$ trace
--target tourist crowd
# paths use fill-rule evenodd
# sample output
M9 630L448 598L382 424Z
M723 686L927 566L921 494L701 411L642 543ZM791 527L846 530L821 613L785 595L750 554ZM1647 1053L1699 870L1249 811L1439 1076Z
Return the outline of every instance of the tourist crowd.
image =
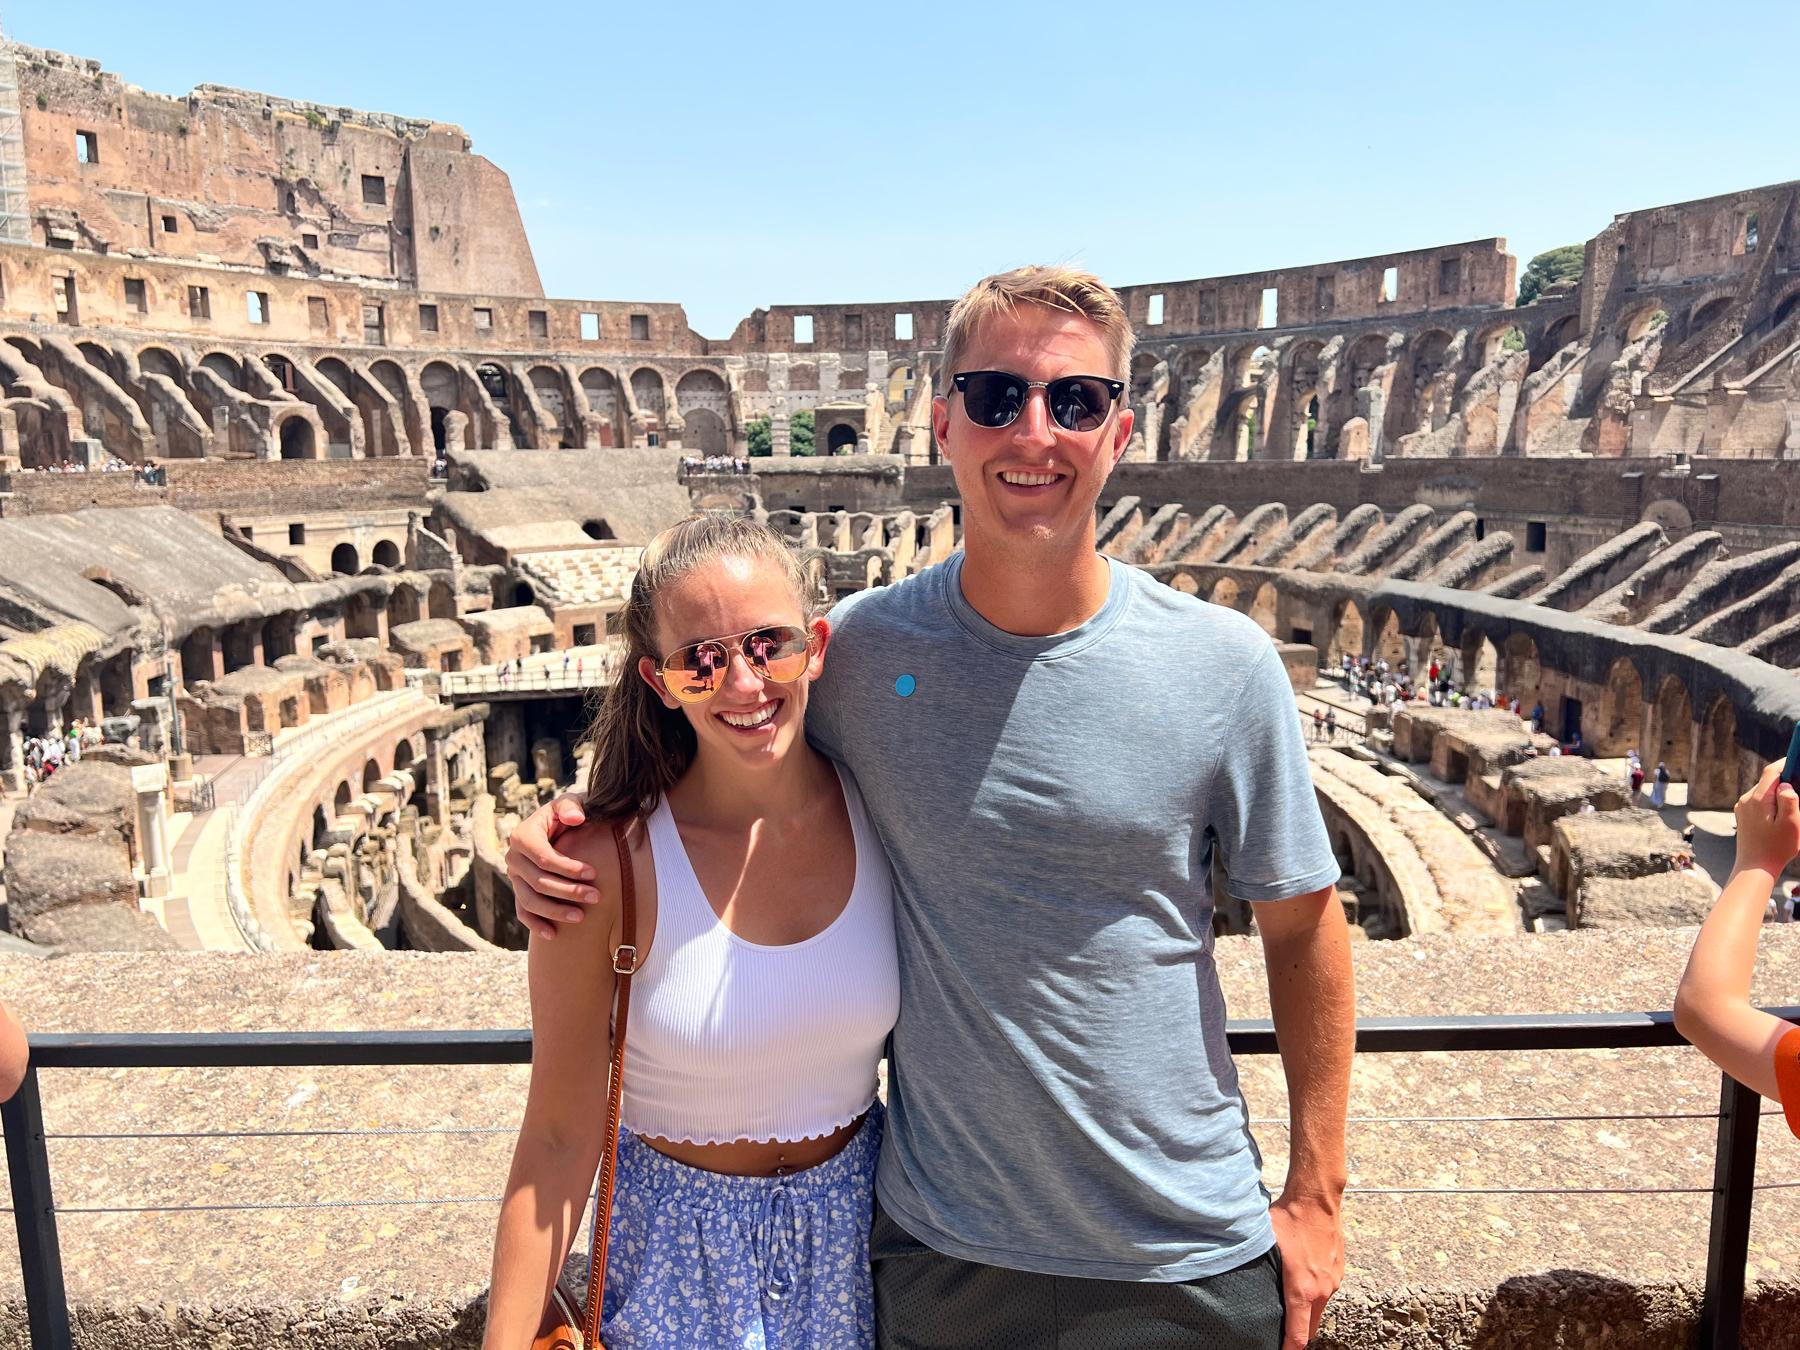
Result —
M29 736L23 740L23 759L28 789L51 778L63 765L78 761L84 749L98 744L101 738L98 728L76 718L65 733L43 737Z
M718 455L687 456L680 462L684 474L706 473L747 475L751 472L749 462L746 458Z
M111 456L103 462L94 466L77 463L56 463L30 468L24 471L42 474L79 475L90 473L117 474L132 473L139 483L146 486L166 486L167 474L164 466L152 464L135 465Z

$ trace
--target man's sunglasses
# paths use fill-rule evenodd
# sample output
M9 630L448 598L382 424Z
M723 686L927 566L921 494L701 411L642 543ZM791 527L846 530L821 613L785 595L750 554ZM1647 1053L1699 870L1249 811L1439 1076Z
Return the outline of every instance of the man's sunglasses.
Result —
M798 680L805 672L811 649L811 634L807 628L790 625L777 625L753 629L739 634L702 640L680 648L661 659L658 668L669 694L683 704L703 704L715 694L728 676L732 652L741 652L753 671L763 679L786 684Z
M1125 389L1124 382L1095 376L1069 376L1046 382L1030 381L1009 372L986 370L957 373L953 378L954 388L963 394L965 414L978 426L997 429L1010 425L1022 414L1030 389L1044 389L1049 414L1062 429L1079 432L1091 431L1102 425L1116 400Z

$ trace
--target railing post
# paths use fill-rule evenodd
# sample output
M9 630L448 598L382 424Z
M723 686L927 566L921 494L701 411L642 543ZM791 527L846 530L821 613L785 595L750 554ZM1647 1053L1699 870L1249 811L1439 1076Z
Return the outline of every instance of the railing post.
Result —
M1762 1097L1757 1092L1723 1075L1705 1289L1702 1303L1698 1343L1700 1350L1738 1350L1740 1343Z
M0 1107L3 1125L31 1342L35 1350L71 1350L72 1342L36 1069L30 1067L18 1092Z

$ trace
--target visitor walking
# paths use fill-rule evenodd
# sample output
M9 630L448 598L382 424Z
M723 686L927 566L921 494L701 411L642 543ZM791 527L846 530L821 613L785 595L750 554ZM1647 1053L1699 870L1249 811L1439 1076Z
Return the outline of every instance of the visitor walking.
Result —
M1665 807L1668 786L1671 777L1665 761L1659 761L1655 772L1650 802L1651 808L1660 811Z
M1330 708L1326 714L1326 730L1328 743L1335 745L1338 732L1338 722L1336 708Z
M1320 741L1324 739L1325 723L1324 711L1316 705L1312 712L1313 732L1313 741Z

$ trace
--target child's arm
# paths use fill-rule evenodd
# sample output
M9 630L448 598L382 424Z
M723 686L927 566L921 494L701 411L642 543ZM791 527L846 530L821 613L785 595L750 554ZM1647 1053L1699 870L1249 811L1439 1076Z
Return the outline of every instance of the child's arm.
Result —
M1767 1098L1781 1100L1775 1060L1777 1044L1795 1027L1749 1004L1751 980L1766 901L1786 865L1800 850L1800 799L1792 787L1779 782L1782 762L1771 763L1757 784L1737 803L1737 859L1733 872L1699 934L1675 998L1675 1021L1680 1032L1726 1073Z

